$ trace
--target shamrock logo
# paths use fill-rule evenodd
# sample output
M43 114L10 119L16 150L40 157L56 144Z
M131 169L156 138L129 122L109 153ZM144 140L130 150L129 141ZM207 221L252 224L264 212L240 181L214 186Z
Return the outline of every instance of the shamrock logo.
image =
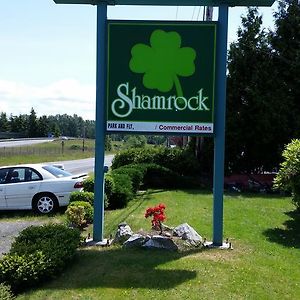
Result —
M132 71L136 73L144 73L143 80L143 85L147 88L152 89L156 89L161 92L169 92L173 87L175 85L176 92L178 97L183 96L183 93L179 78L180 76L185 77L193 75L195 71L194 61L196 57L196 53L194 49L189 47L181 47L181 36L176 32L166 32L162 30L154 30L151 35L150 40L150 46L143 44L137 44L132 47L131 52L132 57L129 63L129 66Z

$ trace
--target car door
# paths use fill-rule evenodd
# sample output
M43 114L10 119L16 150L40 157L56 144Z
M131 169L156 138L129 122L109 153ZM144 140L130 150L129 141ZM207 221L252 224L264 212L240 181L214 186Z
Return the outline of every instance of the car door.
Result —
M32 199L35 194L39 191L39 188L42 178L40 174L31 168L25 167L19 167L15 168L11 168L6 185L5 196L8 209L31 209L32 205Z
M10 170L6 168L4 169L0 169L0 209L2 208L6 208L7 206L5 196L5 185L7 177L9 171Z

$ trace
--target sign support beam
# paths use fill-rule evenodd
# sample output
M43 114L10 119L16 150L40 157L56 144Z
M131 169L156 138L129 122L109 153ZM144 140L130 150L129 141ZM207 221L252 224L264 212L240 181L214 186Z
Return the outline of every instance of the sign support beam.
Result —
M227 50L228 20L228 5L220 5L219 10L219 20L217 38L217 66L216 83L217 103L215 109L215 127L214 150L214 178L213 182L214 190L213 196L214 200L213 207L213 246L221 246L223 242L223 200L224 178L224 166L225 144L225 124L226 102L226 72Z
M103 240L104 222L104 166L105 144L105 136L106 130L105 113L106 79L106 66L107 62L106 55L107 57L106 50L107 38L106 33L107 11L107 3L102 3L97 6L97 58L96 81L96 132L95 169L94 214L93 240L96 242Z

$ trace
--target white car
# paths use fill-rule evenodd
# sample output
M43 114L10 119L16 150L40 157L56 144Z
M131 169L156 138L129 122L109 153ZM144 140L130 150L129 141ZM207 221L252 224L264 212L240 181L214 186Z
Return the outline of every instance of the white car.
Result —
M68 205L71 192L76 191L81 191L83 187L83 181L87 176L87 174L73 175L63 170L52 165L42 164L28 164L24 165L19 165L0 167L0 210L6 210L31 209L38 213L46 214L55 210L59 207Z

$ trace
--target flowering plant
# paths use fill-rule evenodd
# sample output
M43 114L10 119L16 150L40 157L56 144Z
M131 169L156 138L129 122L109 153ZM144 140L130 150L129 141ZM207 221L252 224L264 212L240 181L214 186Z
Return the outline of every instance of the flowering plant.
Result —
M152 216L152 221L151 219L152 227L156 229L158 228L160 229L160 233L162 233L162 227L161 222L163 222L166 218L164 211L166 207L164 204L160 204L154 207L150 207L146 210L145 214L145 218L147 218L150 216Z

